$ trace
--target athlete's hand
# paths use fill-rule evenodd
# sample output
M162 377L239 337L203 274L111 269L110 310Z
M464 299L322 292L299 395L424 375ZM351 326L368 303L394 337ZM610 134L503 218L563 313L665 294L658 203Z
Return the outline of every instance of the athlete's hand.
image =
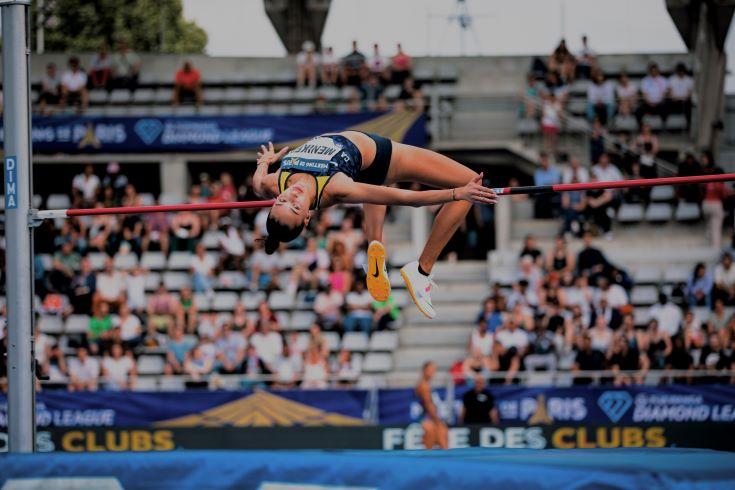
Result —
M287 147L282 148L279 152L276 153L272 142L269 142L267 149L265 145L261 145L261 151L257 153L258 158L257 163L258 165L263 164L270 165L278 161L288 152L289 148Z
M482 185L483 173L480 173L464 186L455 190L455 198L459 200L465 200L469 202L480 204L493 204L497 203L497 194L491 189Z

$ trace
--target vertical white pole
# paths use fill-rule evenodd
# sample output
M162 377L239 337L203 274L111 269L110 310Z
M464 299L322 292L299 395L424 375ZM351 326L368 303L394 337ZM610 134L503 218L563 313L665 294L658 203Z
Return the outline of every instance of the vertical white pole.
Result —
M28 0L0 0L2 19L2 49L4 104L3 124L4 132L4 159L6 238L8 353L8 426L9 448L10 452L33 452L35 447L35 380L33 352L32 231L29 225L29 214L32 196L29 85L29 75L28 71L30 50L28 34Z

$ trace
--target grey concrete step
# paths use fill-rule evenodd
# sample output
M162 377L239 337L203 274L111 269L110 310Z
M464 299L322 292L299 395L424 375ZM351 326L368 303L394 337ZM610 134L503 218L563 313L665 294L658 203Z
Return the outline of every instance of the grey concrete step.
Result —
M433 320L426 317L416 308L407 308L404 312L407 324L410 325L430 325L436 323L461 325L474 323L482 301L482 297L470 299L467 304L458 304L453 302L445 303L435 302L436 316Z
M466 347L440 347L436 348L426 347L420 348L400 348L394 352L393 358L395 371L405 370L409 371L414 370L419 370L426 361L431 361L435 362L439 370L447 370L458 360L463 359L466 354Z
M455 324L429 324L420 326L414 325L401 328L399 332L399 345L404 348L425 347L437 346L440 347L456 347L458 348L466 346L473 327L472 324L461 325Z

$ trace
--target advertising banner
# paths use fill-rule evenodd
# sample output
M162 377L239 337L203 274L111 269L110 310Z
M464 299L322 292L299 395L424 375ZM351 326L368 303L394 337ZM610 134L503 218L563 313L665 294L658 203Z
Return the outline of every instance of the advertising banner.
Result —
M299 116L203 116L180 117L176 116L146 117L100 117L70 116L34 117L32 125L33 151L42 154L65 153L145 153L168 152L208 152L255 149L269 141L279 145L293 145L320 134L328 132L336 132L352 129L376 133L394 140L422 147L426 141L425 119L423 114L410 111L384 113L326 114ZM3 134L0 129L0 140Z

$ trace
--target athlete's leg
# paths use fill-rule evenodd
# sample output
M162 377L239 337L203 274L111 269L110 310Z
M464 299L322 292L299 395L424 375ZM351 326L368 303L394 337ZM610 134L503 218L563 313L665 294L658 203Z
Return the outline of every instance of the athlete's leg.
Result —
M383 242L383 229L384 221L387 209L387 206L374 204L363 204L364 218L363 222L364 226L366 239L368 243L374 240Z
M448 188L465 186L477 173L457 162L441 154L425 149L399 143L393 141L393 154L388 178L389 182L416 182L439 188ZM462 223L465 217L473 205L465 200L444 204L435 219L430 235L419 259L420 266L426 273L430 272L443 249Z

